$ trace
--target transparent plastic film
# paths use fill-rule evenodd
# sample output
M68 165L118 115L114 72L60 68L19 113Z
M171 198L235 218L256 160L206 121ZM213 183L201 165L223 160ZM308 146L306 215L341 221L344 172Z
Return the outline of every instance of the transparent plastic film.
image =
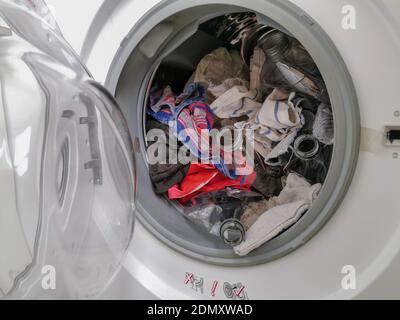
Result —
M1 87L0 132L0 176L10 182L4 193L0 193L0 201L5 204L0 210L0 221L8 222L0 227L0 266L0 293L10 298L93 298L104 290L118 271L132 238L135 214L135 168L132 142L126 123L118 106L105 89L91 79L89 74L54 25L47 23L45 19L25 5L26 1L8 1L0 0L0 15L11 30L11 35L0 38L0 83Z

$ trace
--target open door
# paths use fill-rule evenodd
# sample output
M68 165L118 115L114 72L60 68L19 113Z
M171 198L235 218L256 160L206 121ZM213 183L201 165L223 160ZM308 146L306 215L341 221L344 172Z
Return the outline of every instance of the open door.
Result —
M43 1L19 0L0 0L0 231L0 296L13 299L28 298L89 298L97 296L106 288L118 271L131 241L134 227L136 186L134 156L131 138L124 118L114 100L102 86L93 81L85 67L62 36Z

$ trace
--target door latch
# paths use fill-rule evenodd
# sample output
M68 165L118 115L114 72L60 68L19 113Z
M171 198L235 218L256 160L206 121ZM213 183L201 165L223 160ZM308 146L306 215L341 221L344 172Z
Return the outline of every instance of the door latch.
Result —
M399 146L400 148L400 125L396 126L385 126L385 145L388 146Z

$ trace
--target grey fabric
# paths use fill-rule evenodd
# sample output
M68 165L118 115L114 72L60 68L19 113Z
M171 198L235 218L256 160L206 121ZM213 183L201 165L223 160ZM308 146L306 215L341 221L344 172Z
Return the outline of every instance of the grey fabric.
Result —
M186 176L188 172L190 165L174 164L169 163L173 160L168 157L169 153L167 151L167 164L149 164L149 172L150 178L153 183L153 187L156 194L165 194L170 188L183 180ZM168 145L169 137L169 127L158 122L153 120L147 120L147 129L150 130L155 129L162 130L167 138L167 144L163 146L168 150L169 144ZM156 142L149 142L149 147L157 143L165 143L157 140Z
M248 81L236 78L238 79L227 79L221 85L214 87L209 87L209 91L217 98L210 106L215 115L221 118L237 118L246 115L250 117L254 116L261 108L261 103L257 102L260 100L259 92L255 89L250 91Z
M251 225L246 234L245 242L234 248L235 253L241 256L245 256L265 243L269 241L297 222L301 217L311 206L314 201L317 197L322 187L320 183L312 186L301 176L294 174L290 174L287 179L287 184L279 196L268 201L265 205L266 211L259 216L255 223Z
M262 81L261 79L262 69L265 63L266 59L266 57L264 51L260 48L255 48L253 54L251 58L250 67L250 89L253 90L257 90L262 93Z
M227 79L239 78L249 82L249 71L242 59L239 52L234 50L229 51L227 48L222 47L215 50L203 58L198 65L194 73L187 83L188 84L198 82L202 84L207 90L210 86L215 87L220 85ZM207 103L210 104L217 98L209 91L207 91Z

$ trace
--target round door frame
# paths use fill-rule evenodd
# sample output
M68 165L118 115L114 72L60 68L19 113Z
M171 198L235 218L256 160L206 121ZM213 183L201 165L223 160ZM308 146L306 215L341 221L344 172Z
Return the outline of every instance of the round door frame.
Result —
M347 192L352 180L358 160L361 128L358 101L352 79L343 59L331 39L317 23L301 9L289 1L267 0L250 0L245 3L241 0L228 0L223 2L210 0L164 0L147 12L132 29L123 42L113 61L106 80L106 87L113 93L117 92L120 77L128 60L132 53L153 28L165 19L178 13L196 7L215 6L214 11L202 19L207 20L216 15L215 7L227 8L226 12L243 11L254 11L267 20L272 21L281 26L302 43L311 55L322 73L329 92L334 115L335 129L335 145L330 168L324 185L319 196L311 208L296 225L263 246L262 252L258 251L256 255L250 255L246 257L220 257L216 255L211 256L204 252L199 251L196 246L187 241L182 241L157 224L147 211L138 204L138 218L148 231L164 243L175 250L192 258L205 262L223 266L238 267L262 264L282 257L299 248L316 235L329 220L339 207ZM141 66L137 66L137 76L141 79L143 84L138 97L138 105L144 106L146 87L151 79L149 70L142 70ZM137 125L143 127L143 121L138 120ZM147 161L144 157L137 161ZM141 140L142 151L144 146ZM140 127L139 132L144 131Z

